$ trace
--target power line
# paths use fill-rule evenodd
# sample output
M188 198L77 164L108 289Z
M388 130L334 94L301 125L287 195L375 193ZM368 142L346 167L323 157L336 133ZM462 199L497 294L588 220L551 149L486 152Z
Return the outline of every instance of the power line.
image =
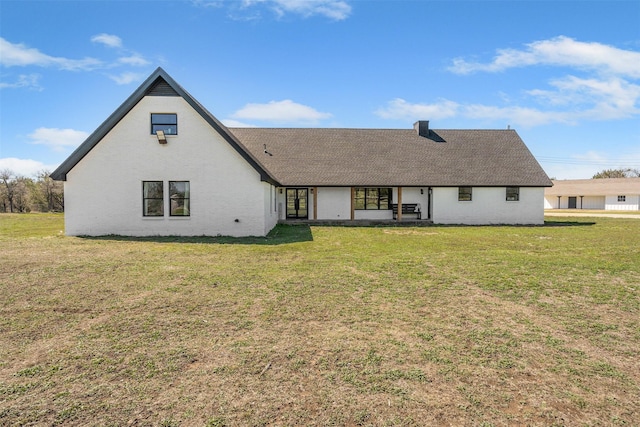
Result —
M604 159L600 160L594 159L583 159L567 158L543 156L535 156L538 161L542 163L564 164L573 165L592 165L596 166L603 165L616 165L619 167L623 167L636 168L640 167L640 159Z

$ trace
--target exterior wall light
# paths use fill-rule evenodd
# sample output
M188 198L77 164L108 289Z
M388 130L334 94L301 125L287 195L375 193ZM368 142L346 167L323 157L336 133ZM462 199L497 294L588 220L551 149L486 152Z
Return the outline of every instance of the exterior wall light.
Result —
M163 130L157 130L156 133L156 135L160 144L167 144L167 140Z

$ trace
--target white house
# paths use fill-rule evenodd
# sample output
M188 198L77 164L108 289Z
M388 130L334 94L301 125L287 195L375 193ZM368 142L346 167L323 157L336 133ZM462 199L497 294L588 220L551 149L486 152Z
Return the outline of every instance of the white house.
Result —
M159 67L108 119L51 174L54 179L65 181L65 226L67 235L199 235L264 236L280 221L313 220L318 221L405 220L410 219L445 224L543 224L544 188L553 184L514 130L432 130L427 121L418 121L412 129L314 129L227 128Z
M606 210L640 210L640 178L606 178L604 179L562 180L553 180L553 187L545 188L544 209L583 209Z

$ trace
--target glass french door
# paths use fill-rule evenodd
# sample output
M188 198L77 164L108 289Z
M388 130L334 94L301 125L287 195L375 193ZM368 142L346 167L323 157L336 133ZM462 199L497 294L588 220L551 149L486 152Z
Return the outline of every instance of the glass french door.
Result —
M286 188L286 195L287 202L286 217L288 219L308 219L308 188Z

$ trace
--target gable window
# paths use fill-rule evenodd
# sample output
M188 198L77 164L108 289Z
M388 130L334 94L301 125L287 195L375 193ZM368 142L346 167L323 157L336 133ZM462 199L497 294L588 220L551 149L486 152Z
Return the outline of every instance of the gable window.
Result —
M519 201L519 187L506 187L506 201Z
M465 187L459 187L458 190L458 200L461 201L472 201L472 187L468 186L463 186Z
M169 181L170 216L190 216L190 185L189 181Z
M617 197L617 201L620 202L626 202L626 196L624 195L618 195Z
M143 181L143 216L164 216L164 202L163 181Z
M354 203L355 210L387 210L391 209L392 195L392 188L355 188Z
M177 135L177 114L167 114L165 113L161 114L155 113L151 113L151 134L155 135L157 131L163 131L165 135Z

